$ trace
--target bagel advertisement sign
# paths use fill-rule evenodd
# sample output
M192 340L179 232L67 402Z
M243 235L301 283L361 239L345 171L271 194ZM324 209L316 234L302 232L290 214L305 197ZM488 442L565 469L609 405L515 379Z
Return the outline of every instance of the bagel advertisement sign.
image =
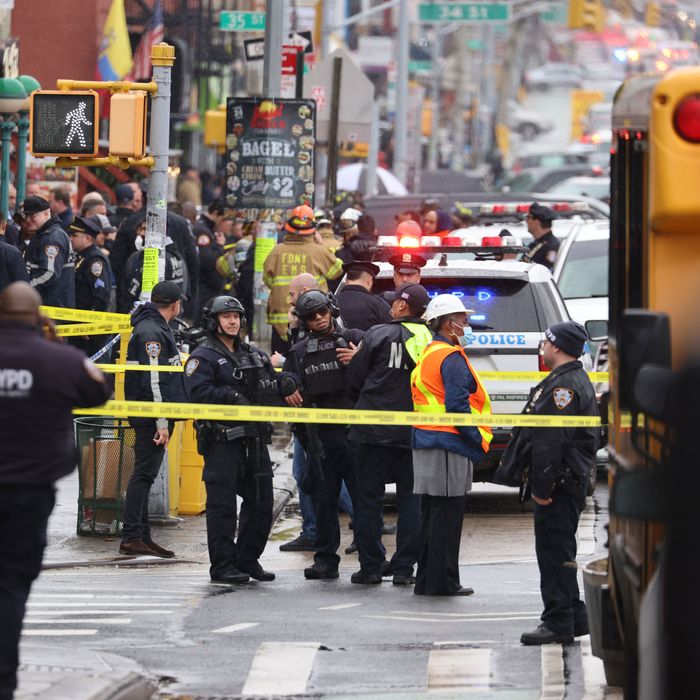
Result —
M251 220L283 220L288 211L301 203L314 207L315 184L314 179L316 116L316 103L312 100L257 98L230 98L227 104L227 125L226 148L228 159L226 170L226 183L227 203L241 217Z

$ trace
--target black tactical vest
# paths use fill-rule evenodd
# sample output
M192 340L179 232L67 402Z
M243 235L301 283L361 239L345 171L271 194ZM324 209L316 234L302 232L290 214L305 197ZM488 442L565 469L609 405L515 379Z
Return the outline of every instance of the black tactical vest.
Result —
M339 346L337 337L333 335L324 338L310 337L306 342L306 347L302 362L303 381L305 392L311 396L318 396L343 392L345 388L345 372L344 367L337 358L336 350Z

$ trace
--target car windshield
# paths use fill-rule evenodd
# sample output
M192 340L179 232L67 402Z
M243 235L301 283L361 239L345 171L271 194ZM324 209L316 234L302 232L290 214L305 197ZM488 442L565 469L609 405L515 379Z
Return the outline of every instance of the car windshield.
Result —
M526 281L518 280L483 278L456 279L423 277L421 283L426 289L431 298L439 294L450 293L461 298L466 308L474 309L475 313L470 316L470 324L475 331L528 332L538 332L540 328L531 287ZM377 278L373 290L376 295L394 289L393 278Z
M558 281L558 287L564 299L599 297L608 296L608 240L602 239L589 241L575 241L569 250Z

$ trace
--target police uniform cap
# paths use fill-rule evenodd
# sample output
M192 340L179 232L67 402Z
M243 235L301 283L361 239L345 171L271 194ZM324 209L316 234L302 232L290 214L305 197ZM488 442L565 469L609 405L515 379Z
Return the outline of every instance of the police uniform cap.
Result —
M90 218L76 216L73 221L69 226L69 235L73 235L77 233L86 233L94 238L102 232L101 226Z
M123 202L127 203L133 201L134 197L134 192L131 186L125 184L121 184L116 187L115 192L116 199L118 203Z
M409 306L421 309L425 309L430 302L430 298L426 289L420 284L408 282L398 287L396 291L387 293L386 298L389 303L399 300L405 301Z
M554 220L556 216L553 210L548 207L535 202L529 207L528 212L531 217L537 219L543 223L548 223Z
M18 209L18 213L22 216L31 216L49 209L50 207L49 202L42 197L35 195L26 198L22 203Z
M426 265L426 260L421 256L414 253L397 253L388 258L388 262L394 267L396 271L407 274L418 271Z
M180 300L184 300L184 296L179 286L175 283L171 281L163 281L156 284L151 291L151 301L155 303L170 304Z
M350 270L358 270L366 272L375 277L379 274L380 268L375 264L369 261L355 260L343 264L342 267L344 272L348 272Z
M548 340L566 354L572 357L578 358L582 354L584 345L587 339L587 333L582 325L573 321L566 321L551 325L545 332L545 335Z

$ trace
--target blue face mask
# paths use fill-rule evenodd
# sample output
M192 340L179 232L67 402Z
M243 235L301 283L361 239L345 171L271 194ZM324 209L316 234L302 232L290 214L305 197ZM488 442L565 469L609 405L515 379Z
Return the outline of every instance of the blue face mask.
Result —
M463 328L463 336L456 336L458 343L461 348L466 348L472 343L475 336L471 327L468 323Z

